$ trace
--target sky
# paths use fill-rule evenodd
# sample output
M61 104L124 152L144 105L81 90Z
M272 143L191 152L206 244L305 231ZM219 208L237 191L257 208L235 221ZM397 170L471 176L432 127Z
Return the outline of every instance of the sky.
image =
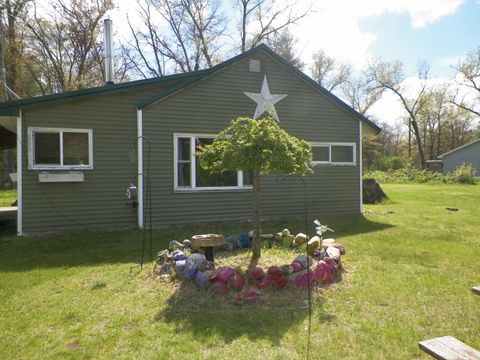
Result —
M381 58L388 61L399 61L403 62L408 85L414 91L416 83L417 65L420 60L426 61L430 67L430 75L434 83L452 82L455 72L453 68L460 59L480 46L480 0L474 0L345 0L322 0L315 4L315 13L295 28L295 35L299 37L303 60L308 63L313 52L320 48L333 57L352 64L360 71L374 58ZM393 124L401 118L404 114L397 98L387 92L369 113L382 121Z
M289 1L294 1L301 8L306 8L313 3L309 14L291 29L298 40L297 49L306 65L305 69L307 73L314 52L322 48L328 55L339 60L353 64L358 71L363 70L371 59L380 58L390 61L398 60L403 63L408 82L415 88L416 68L419 60L425 60L430 65L431 75L435 82L452 81L455 72L453 68L462 57L480 47L480 0L281 0L276 0L280 4ZM126 20L127 13L135 23L135 0L114 0L117 6L109 15L113 20L114 30L120 38L128 35ZM392 124L403 115L400 105L393 96L388 94L371 110L371 115ZM226 12L231 11L231 3L235 0L221 0ZM47 0L36 0L38 4Z

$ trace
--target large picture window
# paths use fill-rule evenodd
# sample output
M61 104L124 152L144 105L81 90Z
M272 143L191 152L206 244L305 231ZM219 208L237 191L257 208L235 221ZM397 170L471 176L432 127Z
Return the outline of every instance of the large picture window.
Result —
M313 156L312 161L312 165L330 164L331 165L356 165L356 150L355 143L311 143Z
M92 130L80 129L31 128L30 128L28 129L29 141L29 168L34 169L93 169L92 139Z
M201 147L212 143L216 135L177 134L174 134L174 164L175 162L174 184L175 190L216 190L239 189L252 188L251 178L248 174L241 171L226 171L221 173L215 174L210 173L202 169L198 163L196 153Z

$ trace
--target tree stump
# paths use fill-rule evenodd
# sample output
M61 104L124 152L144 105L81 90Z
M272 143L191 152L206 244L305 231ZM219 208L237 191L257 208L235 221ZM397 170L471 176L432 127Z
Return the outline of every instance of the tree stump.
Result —
M367 178L362 180L363 194L363 203L368 204L375 204L389 198L385 193L384 193L379 184L375 179L371 178Z

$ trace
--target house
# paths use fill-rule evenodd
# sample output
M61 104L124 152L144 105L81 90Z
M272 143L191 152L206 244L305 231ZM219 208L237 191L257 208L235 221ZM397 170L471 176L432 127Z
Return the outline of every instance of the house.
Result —
M471 164L476 170L478 175L480 172L480 138L462 146L456 148L450 151L438 156L438 158L442 160L443 164L442 167L443 174L455 171L458 167L464 163L467 164Z
M110 85L0 104L0 125L17 133L18 183L18 203L17 226L19 235L93 228L117 229L143 226L150 218L154 227L192 223L239 220L244 221L252 217L252 187L248 174L237 172L215 177L206 173L196 165L195 150L197 144L211 142L215 135L239 116L252 117L256 111L264 112L260 105L262 96L269 96L267 110L278 117L280 124L286 131L311 143L313 147L315 173L306 177L309 215L319 218L326 215L361 213L361 155L362 133L380 131L378 127L327 91L263 44L207 70ZM302 184L293 177L279 182L281 174L262 176L262 218L277 218L302 215L304 207ZM124 194L130 184L138 185L138 208Z

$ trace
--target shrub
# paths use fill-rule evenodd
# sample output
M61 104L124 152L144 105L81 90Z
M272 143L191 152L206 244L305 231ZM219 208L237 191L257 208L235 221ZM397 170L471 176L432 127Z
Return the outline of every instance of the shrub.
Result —
M407 162L403 159L399 157L393 156L386 156L384 157L380 157L374 160L373 164L372 165L372 170L388 171L389 170L397 170L405 167Z
M472 184L476 184L476 180L475 176L476 170L471 164L466 164L464 163L458 167L454 172L451 172L446 175L446 181L451 183Z
M373 178L382 183L450 183L475 184L478 180L475 176L475 169L470 165L463 164L455 171L446 175L440 173L417 169L409 165L403 168L396 170L378 171L373 171L367 172L364 176L364 178Z

